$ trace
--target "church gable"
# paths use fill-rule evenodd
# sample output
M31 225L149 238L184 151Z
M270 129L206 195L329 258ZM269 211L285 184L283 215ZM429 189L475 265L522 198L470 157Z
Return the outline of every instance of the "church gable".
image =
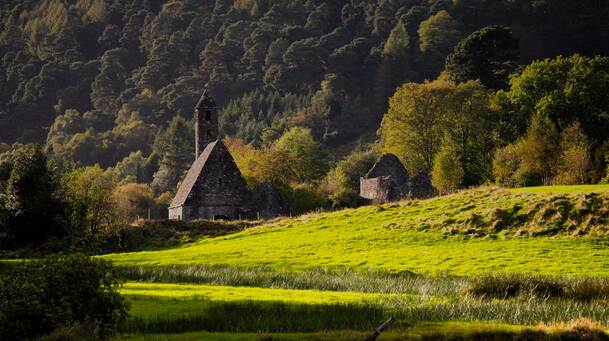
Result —
M185 205L193 207L208 206L241 206L247 198L248 192L246 184L234 160L223 143L219 140L211 144L212 148L203 165L185 201ZM205 150L202 156L205 156Z
M206 146L205 150L196 158L194 163L191 166L182 182L180 184L177 192L171 203L170 207L174 207L183 206L188 198L199 176L211 153L215 146L216 142L212 142Z
M249 192L242 176L232 157L225 146L220 140L209 143L192 165L180 186L171 205L172 208L183 207L188 207L188 215L192 215L197 217L212 218L216 216L212 211L220 212L219 216L233 218L244 212L240 208L248 198Z

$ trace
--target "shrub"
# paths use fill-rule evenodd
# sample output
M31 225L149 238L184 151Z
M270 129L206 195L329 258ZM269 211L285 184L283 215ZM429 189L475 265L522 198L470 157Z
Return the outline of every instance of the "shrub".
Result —
M356 149L344 159L339 162L334 169L329 172L323 182L323 190L329 194L329 198L332 202L332 207L354 207L359 205L362 199L359 194L360 177L368 172L369 169L373 166L379 155L377 148L374 145L370 150Z
M324 208L328 206L328 198L321 192L319 188L311 184L296 184L291 190L289 202L291 210L295 214L300 214L318 209Z
M105 336L112 332L117 325L125 321L128 307L127 302L117 293L120 283L108 262L79 255L70 256L52 256L44 260L25 262L6 271L0 281L0 339L18 339L31 338L48 333L60 327L82 323L93 324L96 336Z

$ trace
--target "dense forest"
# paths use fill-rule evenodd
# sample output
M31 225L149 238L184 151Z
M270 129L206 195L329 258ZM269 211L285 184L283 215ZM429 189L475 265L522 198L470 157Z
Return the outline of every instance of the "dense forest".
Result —
M174 0L64 0L6 1L0 3L0 185L5 203L13 199L8 194L18 164L48 159L56 178L54 185L64 198L92 200L83 185L113 193L115 200L138 193L141 207L151 208L160 215L194 156L193 108L205 85L220 106L220 128L249 185L270 180L283 188L295 213L319 206L356 206L358 179L382 151L398 155L410 173L427 172L441 191L493 182L513 186L547 183L599 182L605 175L605 157L609 148L607 91L609 42L609 3L603 1L553 0L278 0ZM42 151L26 145L33 143L45 146Z
M113 166L133 152L163 154L154 138L166 129L177 115L190 121L195 103L205 83L222 107L221 126L224 133L257 144L274 140L291 126L308 126L325 145L336 147L374 134L385 110L388 98L400 83L436 78L444 66L444 58L459 41L478 29L492 24L510 26L520 42L519 64L524 65L535 59L575 53L590 55L608 53L609 25L606 20L609 5L602 1L590 1L584 6L580 1L396 0L353 1L344 2L315 0L299 1L237 0L177 1L44 0L2 2L0 96L0 143L46 142L53 154L80 165Z

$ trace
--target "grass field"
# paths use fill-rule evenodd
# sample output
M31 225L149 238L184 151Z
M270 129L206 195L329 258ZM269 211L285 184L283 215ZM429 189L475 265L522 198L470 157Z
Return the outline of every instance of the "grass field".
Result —
M380 269L397 272L406 271L430 275L439 274L470 275L493 272L534 273L556 275L609 275L609 245L606 238L591 238L597 234L604 235L608 230L607 214L609 194L598 195L573 193L568 196L550 197L546 194L512 193L501 190L486 189L465 192L440 198L367 207L324 214L311 214L249 229L245 231L216 238L206 238L177 248L160 251L114 254L103 257L121 266L151 266L213 264L248 266L263 266L286 270L300 270L323 267L342 267L366 269ZM581 221L569 217L583 211ZM566 204L571 205L570 212L564 213Z
M358 338L390 316L397 318L387 339L416 335L412 329L431 323L430 332L447 333L440 327L450 323L483 323L501 334L501 325L522 326L563 323L584 318L594 321L595 328L609 328L609 283L609 186L598 186L507 189L483 188L427 200L402 202L284 219L223 236L207 237L169 249L105 255L101 256L124 268L131 281L122 290L132 303L132 315L124 330L124 337L137 338L144 334L164 338L195 339L200 331L215 332L204 337L220 339L311 339ZM475 277L486 274L532 274L551 277L501 277L490 281L491 286L506 286L506 292L520 287L515 295L471 296L466 289L474 284L489 283ZM483 328L467 328L473 333ZM536 290L540 285L550 291Z

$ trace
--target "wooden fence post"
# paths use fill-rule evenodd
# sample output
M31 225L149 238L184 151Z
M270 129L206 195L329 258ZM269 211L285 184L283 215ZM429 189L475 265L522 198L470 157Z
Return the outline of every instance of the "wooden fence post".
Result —
M372 335L368 338L367 337L367 341L375 341L380 334L384 331L388 329L390 325L393 321L394 320L393 317L390 317L389 319L376 328Z

